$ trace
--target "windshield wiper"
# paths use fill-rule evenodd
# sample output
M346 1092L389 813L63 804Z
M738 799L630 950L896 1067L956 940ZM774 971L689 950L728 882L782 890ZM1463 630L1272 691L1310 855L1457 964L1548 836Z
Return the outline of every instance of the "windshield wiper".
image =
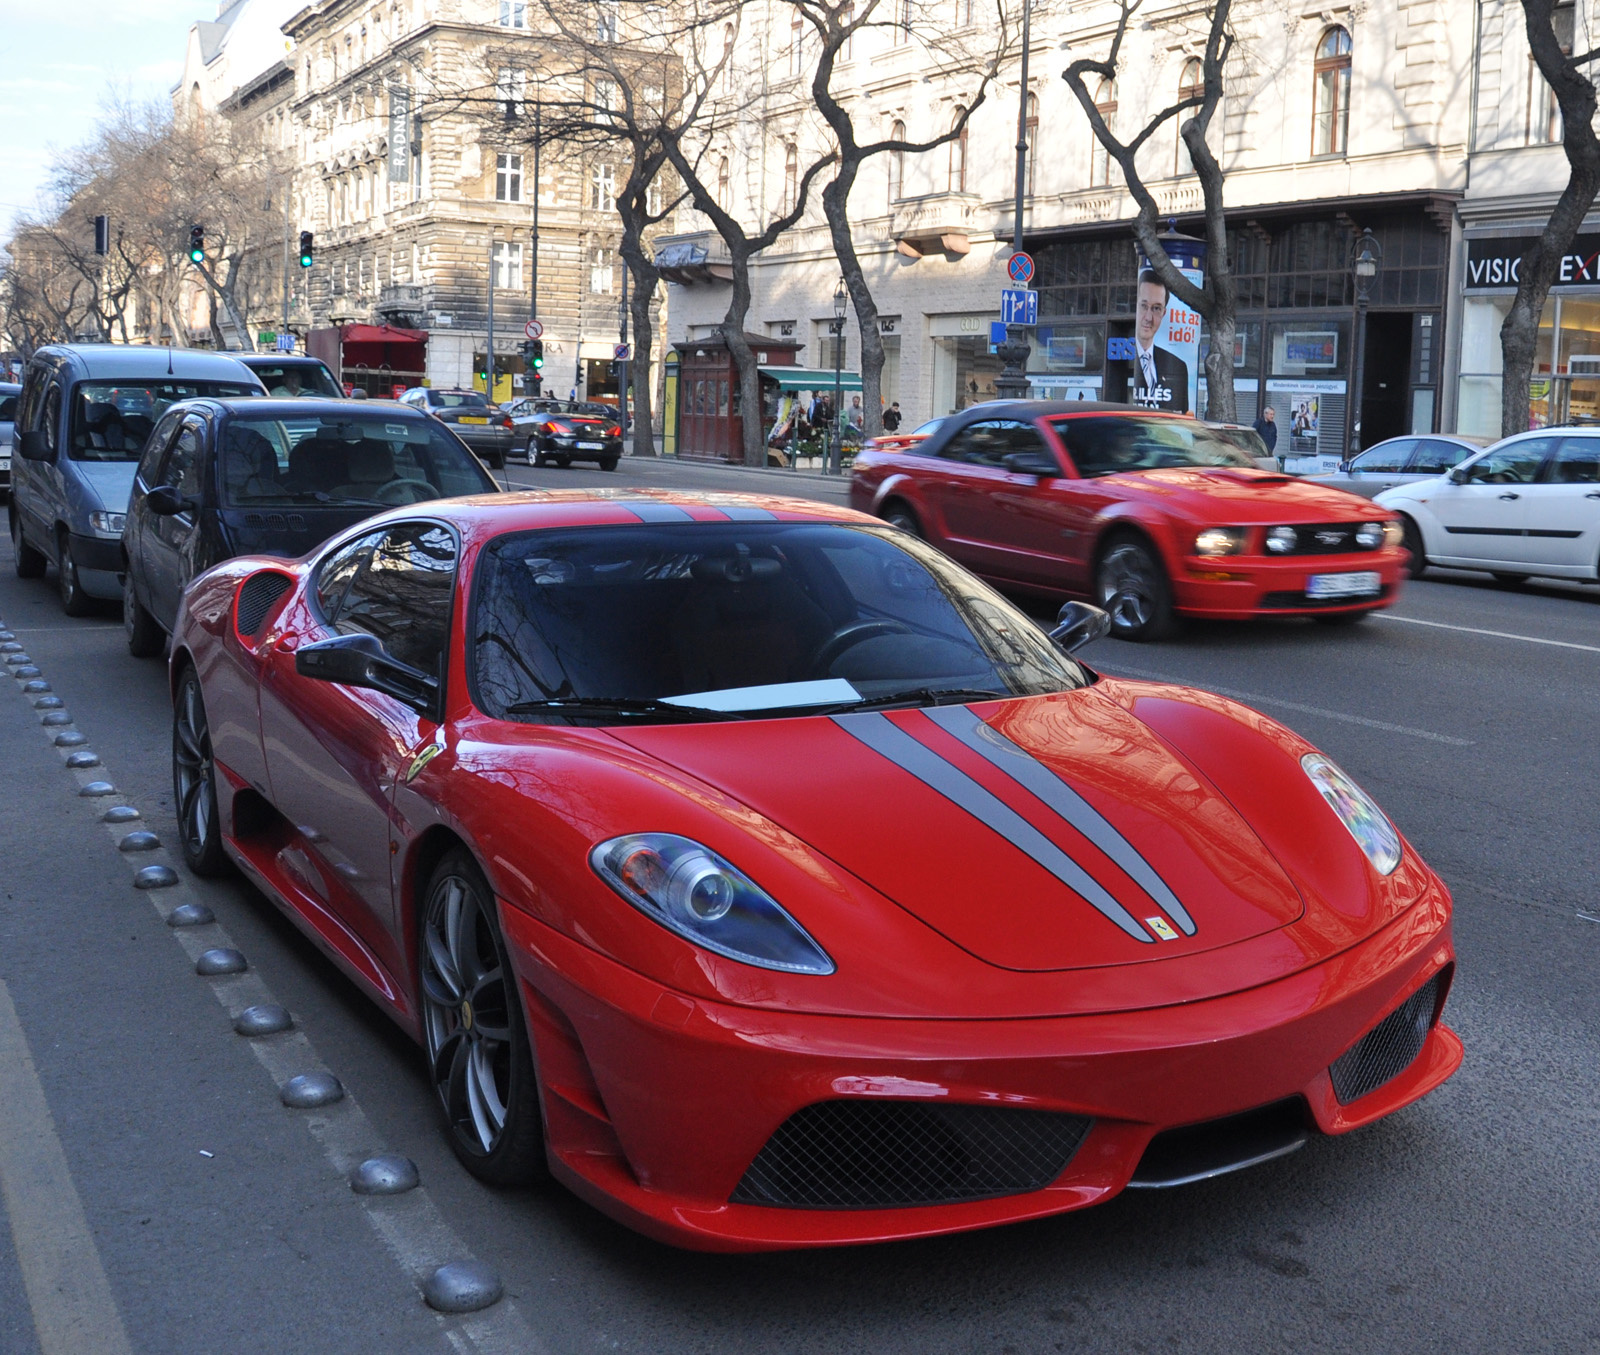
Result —
M1018 693L981 689L923 687L863 698L860 702L844 703L831 709L845 712L889 705L916 703L926 705L962 704L973 701L1013 699Z
M569 697L519 701L504 708L508 715L543 713L592 715L669 715L675 719L698 720L717 720L742 717L743 713L715 711L650 699Z

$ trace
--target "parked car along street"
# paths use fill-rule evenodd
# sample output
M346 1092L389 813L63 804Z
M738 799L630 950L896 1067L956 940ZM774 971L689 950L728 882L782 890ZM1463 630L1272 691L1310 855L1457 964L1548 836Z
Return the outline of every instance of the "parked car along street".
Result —
M1303 477L1308 481L1324 484L1369 498L1397 485L1444 474L1483 448L1483 441L1451 434L1423 436L1408 436L1389 439L1379 443L1343 463L1338 471Z
M200 396L227 398L266 394L259 380L232 356L188 350L108 345L53 345L38 349L27 365L18 409L9 522L17 574L36 579L54 562L63 611L74 616L88 614L95 599L114 600L121 598L122 538L133 473L151 429L172 403Z
M509 414L489 400L484 393L472 390L414 387L400 395L400 401L428 413L442 422L488 465L497 469L504 468L515 439L513 424Z
M15 414L21 387L18 383L0 383L0 493L9 496L11 481L11 460L13 453L13 437Z
M177 624L180 600L191 580L219 561L243 553L299 557L337 532L385 508L454 496L498 492L498 486L475 458L434 421L409 408L319 399L293 403L206 399L187 401L170 409L152 434L136 473L123 537L124 615L130 650L138 657L159 655Z
M1404 562L1398 519L1353 495L1258 469L1250 457L1194 419L1091 402L989 402L950 416L930 438L902 450L865 449L854 463L851 504L931 540L975 572L1003 586L1053 595L1090 595L1112 615L1113 633L1128 640L1158 638L1181 616L1239 619L1269 616L1310 616L1327 623L1353 622L1396 599Z
M320 397L335 399L344 399L344 393L334 375L320 359L268 353L239 354L239 360L261 380L269 395L278 398L298 399Z
M517 402L524 407L511 406L517 444L530 464L564 467L575 461L595 461L603 471L613 471L623 453L622 433L618 412L610 406L599 403L540 399Z
M1507 437L1443 475L1397 486L1379 495L1375 504L1400 514L1413 573L1432 565L1488 571L1503 582L1517 583L1533 576L1587 580L1600 579L1600 429L1547 429Z

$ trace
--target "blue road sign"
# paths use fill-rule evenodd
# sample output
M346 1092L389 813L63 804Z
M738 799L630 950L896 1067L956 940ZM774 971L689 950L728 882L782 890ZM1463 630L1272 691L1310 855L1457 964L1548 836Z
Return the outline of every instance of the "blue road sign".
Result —
M996 321L989 324L989 341L991 346L997 346L1007 342L1007 330L1004 322Z
M1019 289L1003 289L1001 293L1001 308L1002 322L1010 325L1033 326L1037 324L1038 294L1035 290Z
M1007 264L1008 276L1013 283L1019 286L1025 286L1032 281L1035 270L1034 260L1027 252L1017 251L1010 256Z

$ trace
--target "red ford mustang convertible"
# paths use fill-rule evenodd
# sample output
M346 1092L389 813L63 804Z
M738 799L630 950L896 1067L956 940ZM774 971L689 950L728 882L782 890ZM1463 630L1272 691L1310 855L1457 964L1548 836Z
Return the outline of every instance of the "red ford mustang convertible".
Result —
M1442 1083L1460 1063L1462 1045L1440 1019L1454 968L1448 891L1355 782L1297 735L1239 704L1188 689L1098 676L1068 651L1105 630L1104 614L1073 602L1051 635L929 545L868 517L816 503L737 496L579 491L439 501L370 518L300 562L238 557L201 576L189 590L173 647L174 771L186 860L202 874L235 862L424 1047L448 1137L467 1168L491 1184L554 1176L620 1221L674 1245L731 1250L863 1242L967 1229L1081 1208L1131 1188L1168 1187L1256 1163L1387 1115Z

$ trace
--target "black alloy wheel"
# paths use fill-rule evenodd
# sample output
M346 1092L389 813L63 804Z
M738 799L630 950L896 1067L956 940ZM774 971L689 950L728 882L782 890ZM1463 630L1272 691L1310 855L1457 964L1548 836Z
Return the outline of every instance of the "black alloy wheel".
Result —
M1407 554L1408 559L1405 569L1406 577L1412 579L1420 578L1427 568L1428 563L1420 530L1413 519L1408 516L1402 516L1402 545Z
M883 518L888 524L919 538L924 537L920 524L913 511L903 502L897 500L884 507L882 514Z
M82 617L88 615L94 610L93 601L83 589L72 550L70 535L63 529L59 534L57 562L57 579L58 593L63 611L68 617Z
M221 837L213 755L200 681L194 668L185 668L175 699L172 751L174 798L182 853L186 864L197 876L212 877L223 874L227 866Z
M19 513L13 500L9 507L9 526L14 555L14 564L17 577L25 579L35 579L45 576L49 558L42 552L27 544L23 536Z
M133 577L130 571L125 577L123 597L123 623L130 654L137 658L159 657L165 650L167 636L150 612L138 601Z
M1151 547L1140 539L1124 535L1112 541L1099 561L1095 582L1097 602L1111 617L1111 634L1116 638L1133 641L1161 639L1171 634L1174 626L1170 585L1160 562Z
M547 1178L548 1169L537 1085L515 979L496 921L493 895L477 864L462 850L449 852L434 871L426 889L419 960L424 1040L429 1069L451 1147L470 1174L493 1186L524 1185Z

